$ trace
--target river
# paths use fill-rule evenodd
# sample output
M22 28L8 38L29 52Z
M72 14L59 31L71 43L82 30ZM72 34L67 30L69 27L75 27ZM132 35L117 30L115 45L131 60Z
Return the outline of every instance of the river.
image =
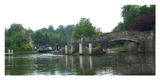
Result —
M129 53L126 52L122 53L109 53L102 55L57 55L49 53L38 54L18 55L9 56L5 56L5 74L6 76L15 75L90 75L99 76L104 75L108 76L121 75L155 75L155 53Z

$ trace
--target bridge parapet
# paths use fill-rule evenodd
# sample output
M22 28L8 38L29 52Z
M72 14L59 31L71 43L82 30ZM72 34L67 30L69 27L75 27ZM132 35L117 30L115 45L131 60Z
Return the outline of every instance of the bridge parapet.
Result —
M68 43L72 43L70 44L75 43L87 43L91 42L104 41L102 40L107 41L122 40L128 40L136 42L139 42L145 40L147 38L151 38L151 31L142 31L144 32L137 31L133 31L130 30L126 31L118 31L104 34L104 35L89 37L82 37L77 39L75 38L70 39L72 40L68 40Z

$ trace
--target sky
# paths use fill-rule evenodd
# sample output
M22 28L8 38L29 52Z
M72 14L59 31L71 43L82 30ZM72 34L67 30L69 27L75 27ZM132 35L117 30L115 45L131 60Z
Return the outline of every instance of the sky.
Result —
M49 24L50 25L54 26L54 29L58 28L59 25L63 25L65 26L67 25L79 23L80 18L89 18L92 25L98 27L96 28L101 28L103 32L111 32L114 28L119 22L123 22L123 18L121 16L121 11L122 11L121 7L128 4L129 1L127 0L102 0L2 0L0 4L0 8L1 12L0 19L1 20L0 27L3 27L10 28L10 25L14 23L18 23L23 25L23 27L28 29L28 27L35 31L35 30L40 29L44 27L48 28ZM144 3L141 5L145 5L145 3ZM140 5L142 4L138 4L136 5Z

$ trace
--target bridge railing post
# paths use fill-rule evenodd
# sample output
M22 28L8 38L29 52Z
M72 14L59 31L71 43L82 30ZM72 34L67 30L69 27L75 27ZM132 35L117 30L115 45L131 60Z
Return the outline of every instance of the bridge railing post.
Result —
M13 54L13 49L11 49L11 54Z
M65 45L65 54L68 54L67 45Z
M82 45L83 44L79 43L79 54L82 54Z
M89 54L93 53L92 52L92 43L89 43Z

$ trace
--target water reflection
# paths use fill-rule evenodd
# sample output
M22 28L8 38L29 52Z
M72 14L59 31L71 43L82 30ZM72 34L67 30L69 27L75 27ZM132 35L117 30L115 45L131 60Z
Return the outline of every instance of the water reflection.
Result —
M108 53L104 55L92 55L94 56L88 55L83 55L79 56L71 55L56 55L48 53L46 54L39 54L25 55L9 56L5 56L5 75L142 75L151 74L151 75L155 74L155 57L154 53Z
M92 58L93 57L89 56L90 68L91 71L92 69Z
M80 65L80 69L83 69L83 57L81 56L79 56Z

